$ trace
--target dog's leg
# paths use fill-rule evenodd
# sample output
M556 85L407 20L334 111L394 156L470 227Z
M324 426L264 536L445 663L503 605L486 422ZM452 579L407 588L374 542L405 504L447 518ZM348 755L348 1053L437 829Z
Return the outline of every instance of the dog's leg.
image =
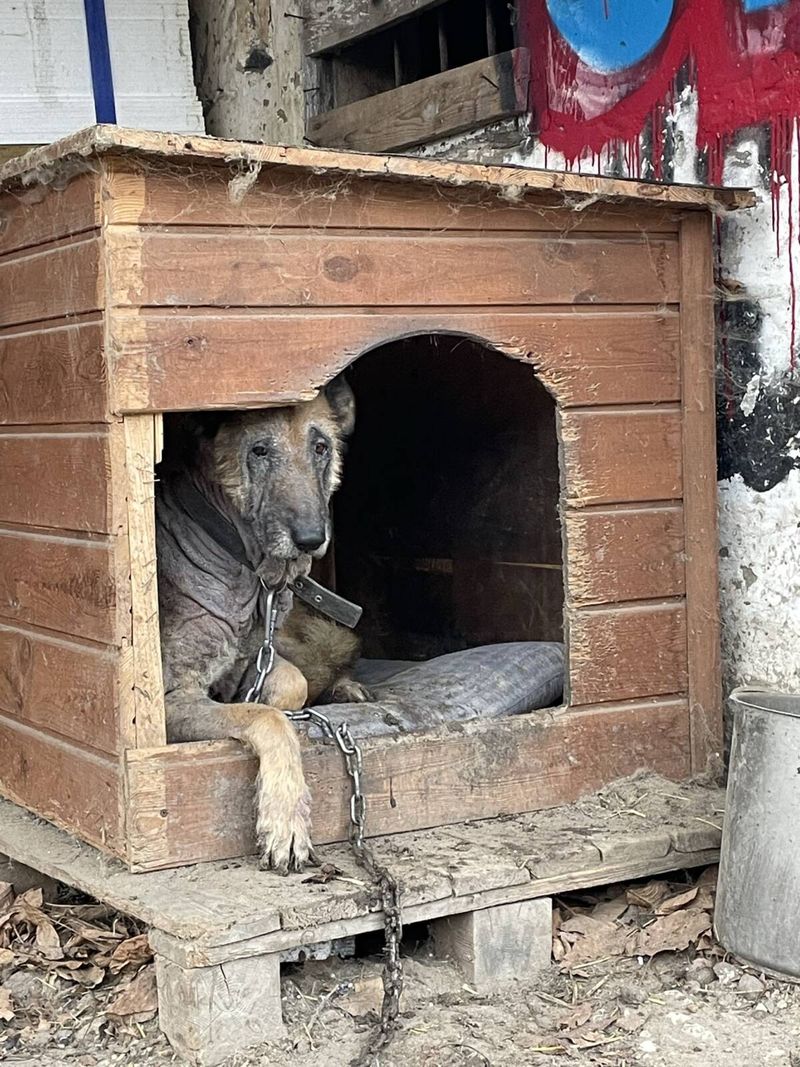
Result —
M316 862L310 840L310 799L303 775L298 735L283 711L297 709L305 705L306 683L295 667L279 659L269 677L271 684L267 699L276 696L285 703L281 708L264 704L223 704L213 701L201 690L178 690L167 696L168 741L185 741L233 738L245 744L258 757L259 769L256 791L256 825L261 867L285 874L290 870L301 871L305 864Z
M359 640L352 631L326 618L296 602L276 637L276 645L282 654L302 672L308 683L308 702L363 702L372 699L369 691L351 676L359 651Z

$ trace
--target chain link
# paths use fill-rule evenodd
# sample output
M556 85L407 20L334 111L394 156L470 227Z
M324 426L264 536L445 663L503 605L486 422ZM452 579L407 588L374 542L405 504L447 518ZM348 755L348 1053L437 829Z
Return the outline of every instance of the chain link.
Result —
M352 1062L352 1067L368 1067L389 1043L396 1029L403 986L403 971L400 950L402 935L402 916L399 885L391 872L377 860L372 850L364 840L366 817L366 799L361 790L361 779L363 764L361 749L353 737L345 721L335 728L327 716L316 710L307 708L301 711L286 713L292 721L308 721L319 727L325 736L338 746L344 757L347 771L352 783L349 842L356 862L369 875L379 895L384 918L384 950L383 981L384 993L379 1024L364 1053Z
M384 918L384 938L385 942L383 976L384 993L379 1024L364 1053L352 1062L352 1067L368 1067L389 1043L397 1027L403 984L403 971L400 950L402 935L402 916L399 885L389 870L379 862L365 840L367 806L361 783L363 768L362 752L345 721L335 727L327 716L314 709L307 708L300 711L286 713L289 720L310 722L320 728L324 736L336 744L344 757L347 773L351 781L349 842L356 862L370 877L379 896ZM265 681L273 667L275 658L274 639L276 616L276 590L268 588L261 580L266 593L265 616L265 635L256 660L256 678L244 698L247 703L258 703Z

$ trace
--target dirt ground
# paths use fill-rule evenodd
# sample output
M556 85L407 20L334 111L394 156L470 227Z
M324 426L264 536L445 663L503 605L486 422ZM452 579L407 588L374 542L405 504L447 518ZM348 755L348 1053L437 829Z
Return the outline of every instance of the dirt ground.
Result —
M661 1067L800 1067L800 986L771 979L731 958L714 942L709 930L715 874L713 868L692 879L689 875L611 887L594 893L574 894L557 900L554 921L554 963L546 973L525 976L501 993L481 996L467 985L450 963L435 959L424 926L410 929L404 942L406 986L399 1034L378 1062L383 1067L474 1067L556 1064ZM53 1067L64 1063L81 1067L160 1067L179 1062L158 1030L152 969L144 933L134 922L62 890L57 903L43 902L35 888L0 909L0 1061L20 1067ZM346 1067L366 1043L380 998L380 942L366 934L353 957L284 966L283 989L286 1036L279 1042L230 1059L225 1067ZM669 944L689 946L676 952Z

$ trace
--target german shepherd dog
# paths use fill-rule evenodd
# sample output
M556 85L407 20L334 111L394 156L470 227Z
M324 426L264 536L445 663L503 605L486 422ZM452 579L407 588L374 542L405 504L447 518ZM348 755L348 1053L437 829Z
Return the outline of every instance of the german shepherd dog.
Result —
M251 749L260 760L255 811L261 866L285 873L315 861L310 839L310 807L295 729L284 713L322 699L365 700L368 694L349 675L357 654L357 641L351 632L294 604L287 584L310 570L313 559L323 556L330 541L330 499L340 480L343 442L353 429L356 405L348 384L339 376L314 400L297 406L236 414L187 416L170 427L156 493L158 575L168 739L179 742L235 737ZM277 592L276 657L257 704L242 702L255 677L255 658L264 637L264 599L262 581ZM213 508L238 535L250 566L238 562L199 520L189 502L199 500L204 508Z

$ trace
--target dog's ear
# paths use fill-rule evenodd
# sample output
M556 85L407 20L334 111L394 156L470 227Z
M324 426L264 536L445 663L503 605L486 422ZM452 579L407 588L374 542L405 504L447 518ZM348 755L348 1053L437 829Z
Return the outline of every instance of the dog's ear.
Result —
M355 422L355 397L343 374L338 374L325 388L325 395L330 405L333 415L339 424L342 435L346 437L353 433Z

